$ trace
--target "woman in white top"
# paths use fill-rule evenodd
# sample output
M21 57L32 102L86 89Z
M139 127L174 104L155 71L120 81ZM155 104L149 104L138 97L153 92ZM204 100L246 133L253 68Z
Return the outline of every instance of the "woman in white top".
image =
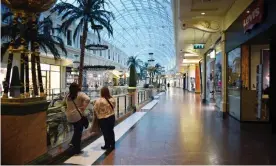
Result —
M83 125L81 121L81 117L80 113L83 114L90 101L90 98L85 94L86 93L80 92L81 91L78 84L74 83L72 83L69 88L69 93L65 100L67 107L66 111L65 112L67 119L69 123L73 124L74 128L74 133L72 138L71 143L73 147L73 151L76 155L77 154L81 153L81 146L80 148L82 133L83 129Z
M100 92L101 96L99 99L97 99L94 105L94 110L96 115L99 120L99 124L105 141L105 145L101 147L103 150L108 149L114 149L115 147L115 137L114 130L115 120L114 109L116 105L115 99L111 96L108 88L107 87L103 87Z

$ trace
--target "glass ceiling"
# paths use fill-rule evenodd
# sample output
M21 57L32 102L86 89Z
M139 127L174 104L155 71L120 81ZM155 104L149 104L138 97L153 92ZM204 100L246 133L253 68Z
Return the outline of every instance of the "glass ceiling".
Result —
M172 68L175 61L174 33L172 11L171 4L170 0L106 0L109 6L106 6L107 10L111 11L115 14L115 19L112 23L114 33L113 37L109 37L106 31L101 32L102 39L112 44L123 51L129 56L138 56L142 60L146 62L149 58L149 54L150 52L154 53L154 58L157 64L158 63L169 68Z
M175 63L175 54L173 18L172 13L171 0L105 0L109 4L105 6L106 10L113 12L115 16L115 20L112 21L113 31L113 37L110 37L104 29L101 33L102 39L106 41L120 49L124 52L129 56L137 56L146 63L149 58L149 53L154 53L153 57L156 63L160 63L162 66L166 67L167 70L173 68ZM76 2L73 0L64 0L73 4Z

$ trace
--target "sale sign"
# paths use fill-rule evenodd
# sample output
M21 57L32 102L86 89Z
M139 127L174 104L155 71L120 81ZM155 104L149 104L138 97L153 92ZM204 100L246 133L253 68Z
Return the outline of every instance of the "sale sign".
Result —
M264 0L255 0L251 6L244 12L243 17L243 24L244 32L246 32L250 30L257 24L261 23L263 19L264 11Z

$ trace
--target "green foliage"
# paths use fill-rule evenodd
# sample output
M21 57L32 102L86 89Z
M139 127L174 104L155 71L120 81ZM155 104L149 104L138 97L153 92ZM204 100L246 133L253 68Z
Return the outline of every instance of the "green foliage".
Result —
M11 21L7 24L2 24L1 29L1 38L3 42L1 44L1 59L3 59L3 57L7 50L10 44L12 38L16 39L15 40L15 44L14 45L17 49L20 45L20 35L24 37L26 41L26 45L32 42L37 42L40 44L40 48L47 54L49 50L52 53L55 58L60 58L61 55L58 49L58 48L67 55L67 51L66 50L62 39L58 36L53 35L56 28L53 27L53 23L49 16L43 20L37 22L38 30L37 34L31 29L32 21L30 18L27 21L27 25L26 23L23 27L22 20L18 19L17 22L18 22L16 26L13 25L12 21ZM4 13L2 16L2 22L9 18L13 18L13 13L11 12L7 12L9 13Z
M130 66L130 70L129 83L129 87L136 87L137 83L137 77L136 70L134 64L131 64Z
M132 64L134 66L136 70L141 68L141 67L143 63L140 59L137 58L137 56L130 56L128 59L127 64L129 67L130 68Z
M102 27L106 29L109 35L113 35L113 28L111 24L111 20L114 19L113 13L105 10L105 6L106 2L105 0L76 0L78 6L75 6L70 3L62 2L59 3L51 9L51 13L57 13L57 15L60 15L63 22L60 28L60 32L66 33L70 26L77 23L76 27L73 34L73 40L76 41L78 34L82 33L82 37L81 44L79 74L79 79L78 84L82 86L82 83L84 60L86 45L87 36L89 27L95 31L98 35L99 43L101 40L99 30L92 27Z
M115 18L112 12L106 11L104 5L106 4L105 0L76 0L78 6L75 6L70 3L62 2L59 3L51 9L52 13L56 12L57 14L63 16L61 17L63 22L60 28L62 32L66 33L66 32L70 26L77 22L78 23L74 31L73 38L75 40L77 39L77 35L81 33L84 30L88 30L88 26L93 27L97 25L100 25L104 27L107 31L109 35L113 35L113 29L111 24L111 20ZM97 32L99 41L100 41L100 38L99 29L93 29Z

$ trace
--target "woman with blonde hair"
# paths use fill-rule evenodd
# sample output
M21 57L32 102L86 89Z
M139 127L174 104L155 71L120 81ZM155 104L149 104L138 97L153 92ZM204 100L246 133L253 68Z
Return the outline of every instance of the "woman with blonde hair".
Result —
M115 147L115 136L114 132L115 120L115 116L114 109L116 105L115 99L111 96L108 88L107 87L103 87L100 92L101 97L95 101L94 108L95 114L97 117L98 118L100 127L104 137L105 145L101 147L103 150L110 149L114 149Z

